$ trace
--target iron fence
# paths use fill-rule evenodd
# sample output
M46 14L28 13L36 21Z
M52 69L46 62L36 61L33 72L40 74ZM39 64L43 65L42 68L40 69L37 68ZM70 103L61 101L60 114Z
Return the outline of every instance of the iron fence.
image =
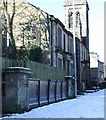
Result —
M29 101L28 99L29 103L29 109L40 106L47 104L52 103L63 100L67 99L69 96L66 96L68 95L67 92L68 92L66 88L68 88L69 87L70 89L69 85L66 81L52 80L42 81L38 79L29 78ZM70 91L72 94L72 89ZM72 96L70 96L70 97L74 97Z

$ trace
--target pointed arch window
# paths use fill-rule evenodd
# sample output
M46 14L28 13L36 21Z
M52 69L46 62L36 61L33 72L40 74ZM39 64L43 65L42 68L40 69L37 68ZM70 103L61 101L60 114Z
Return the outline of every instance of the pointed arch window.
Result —
M77 28L80 23L80 13L78 12L76 12L76 26Z
M69 26L69 28L72 28L73 26L73 13L71 11L68 16L69 18L68 22Z

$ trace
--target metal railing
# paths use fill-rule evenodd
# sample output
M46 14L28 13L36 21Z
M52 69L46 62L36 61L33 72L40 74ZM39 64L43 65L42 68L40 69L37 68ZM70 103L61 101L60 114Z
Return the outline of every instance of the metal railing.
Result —
M29 103L29 109L31 109L35 107L38 107L43 105L57 102L63 100L70 98L73 98L74 97L73 94L72 84L69 84L73 82L71 81L64 81L54 80L50 80L50 79L46 81L42 81L38 79L29 78L29 101L28 99ZM70 91L70 95L69 93Z

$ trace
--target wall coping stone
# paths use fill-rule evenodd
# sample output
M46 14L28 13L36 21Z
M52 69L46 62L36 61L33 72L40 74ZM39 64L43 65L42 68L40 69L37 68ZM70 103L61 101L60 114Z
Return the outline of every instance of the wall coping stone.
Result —
M20 73L31 74L32 73L31 69L23 67L9 67L4 70L6 73Z

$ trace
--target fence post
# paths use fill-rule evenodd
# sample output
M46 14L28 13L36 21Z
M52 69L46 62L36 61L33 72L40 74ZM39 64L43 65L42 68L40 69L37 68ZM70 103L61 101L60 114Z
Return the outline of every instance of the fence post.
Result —
M48 103L49 105L50 93L50 78L48 81L48 92L47 97Z
M57 94L57 79L55 82L55 103L57 98L57 96L56 98Z
M5 83L4 90L3 90L5 93L3 97L3 112L4 114L9 113L14 113L18 112L18 113L22 112L26 110L28 110L28 105L29 107L28 102L28 79L31 75L31 69L27 68L17 67L19 68L15 67L10 67L12 68L8 68L3 71Z
M63 90L62 89L63 81L61 81L61 100L63 96L63 94L62 96Z
M40 80L38 80L38 105L40 108Z
M66 89L67 87L66 92L66 96L68 99L68 80L66 78L66 87L67 85Z

